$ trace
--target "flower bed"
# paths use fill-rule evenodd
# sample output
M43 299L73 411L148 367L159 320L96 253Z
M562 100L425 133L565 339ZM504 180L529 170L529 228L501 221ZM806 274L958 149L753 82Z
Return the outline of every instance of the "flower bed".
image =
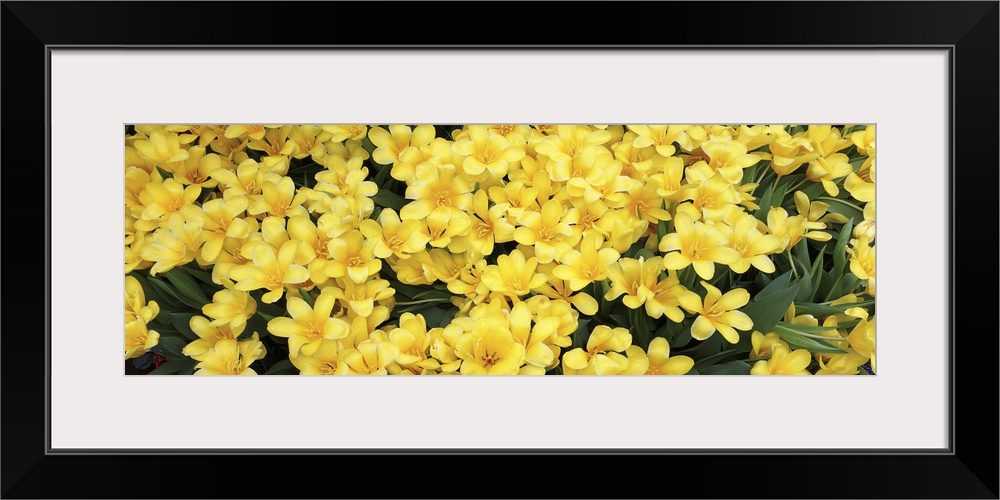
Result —
M449 125L129 125L125 135L125 358L130 372L157 374L759 374L832 375L875 374L874 126L564 125L453 126Z

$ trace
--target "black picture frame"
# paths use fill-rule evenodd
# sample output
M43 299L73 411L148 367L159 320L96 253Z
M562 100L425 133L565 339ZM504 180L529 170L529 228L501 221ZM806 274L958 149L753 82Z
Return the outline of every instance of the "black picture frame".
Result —
M19 230L3 252L16 271L3 298L8 320L0 354L2 398L2 498L235 497L377 496L382 497L536 497L540 496L774 498L998 498L997 324L992 310L994 266L991 252L982 252L981 222L995 212L998 174L998 48L999 2L794 2L504 3L493 20L484 20L466 3L427 4L244 2L3 2L2 7L3 135L7 142L0 152L8 189L5 222ZM532 45L566 48L761 47L947 48L951 63L951 236L952 386L951 446L941 453L740 453L646 454L620 450L595 456L577 452L424 451L343 455L222 453L155 453L155 401L136 401L135 420L148 431L152 453L92 454L48 453L47 346L50 289L49 242L50 201L46 198L45 225L38 223L39 196L21 188L47 182L49 141L47 61L52 47L170 47L189 44L220 47L342 46L387 43L401 48L418 39L422 48L451 46L512 47L526 26L543 26ZM307 9L315 9L331 29L311 30ZM568 8L592 20L585 22L546 13ZM296 433L293 425L275 422L276 428ZM445 476L427 476L430 468ZM988 297L986 309L976 303Z

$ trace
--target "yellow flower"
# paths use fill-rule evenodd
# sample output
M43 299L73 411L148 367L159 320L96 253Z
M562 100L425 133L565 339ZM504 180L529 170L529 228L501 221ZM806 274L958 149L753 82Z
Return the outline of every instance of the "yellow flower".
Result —
M158 344L159 337L159 333L153 330L148 330L146 321L140 316L125 323L125 359L130 359L140 357Z
M454 142L453 148L456 153L465 157L461 167L465 173L475 178L487 170L494 178L502 178L507 174L509 165L524 158L525 152L521 147L514 146L502 135L492 132L490 128L485 126L468 126L465 138L459 139Z
M323 125L319 127L323 130L331 134L328 140L334 143L340 143L346 140L356 141L360 141L364 139L368 132L368 125Z
M850 262L850 269L852 273L860 279L867 280L866 293L874 297L875 295L875 246L869 246L869 241L867 235L861 235L860 238L851 240L851 244L853 248L849 247L845 250L851 255Z
M584 237L579 250L571 249L559 257L561 264L555 267L552 272L556 277L568 281L573 292L580 290L592 282L606 279L606 269L620 258L620 254L612 248L603 248L605 241L598 233L589 233Z
M507 208L507 204L496 204L492 207L487 206L489 201L486 190L478 190L474 196L474 207L475 211L470 230L470 237L469 244L471 249L481 255L489 255L493 252L494 244L513 241L515 229L507 220L505 213Z
M557 317L543 317L535 318L533 326L530 306L526 303L522 302L514 305L511 309L509 316L510 330L516 341L525 347L525 361L528 365L542 369L540 374L544 374L545 369L555 364L558 353L558 347L548 345L547 341L557 334L557 329L560 322Z
M199 146L190 147L188 158L175 164L170 168L174 178L183 184L192 184L201 186L202 188L211 189L217 186L217 181L210 176L217 168L222 168L222 163L220 157L214 153L206 154L206 148Z
M535 272L538 263L535 257L526 259L521 251L515 249L508 255L500 255L497 259L497 265L487 267L483 274L482 283L494 292L510 297L517 302L519 296L527 295L532 289L540 287L547 281L546 276Z
M252 264L233 267L230 271L230 278L236 282L235 289L243 291L249 291L263 288L269 291L262 296L263 303L274 303L283 295L286 286L304 283L309 279L309 271L301 265L294 262L301 242L290 240L283 243L277 250L269 244L261 243L254 246L252 254Z
M202 241L202 232L203 218L196 218L186 222L180 214L172 214L167 221L166 228L157 229L141 248L141 258L154 264L149 268L150 275L154 276L159 273L169 271L175 267L189 263L197 257Z
M670 270L667 277L651 287L652 297L647 297L645 304L646 314L653 318L657 319L665 315L672 321L679 324L684 318L684 313L679 306L679 297L689 290L680 284L676 271Z
M688 213L678 213L674 221L674 228L675 232L666 234L659 244L659 251L667 253L663 258L664 268L670 270L680 270L692 265L698 275L703 279L710 279L714 276L715 268L714 263L729 265L737 263L741 257L738 251L725 246L728 242L724 233L718 229L700 222L696 222Z
M565 354L562 359L563 371L564 375L613 375L623 373L630 365L629 361L622 353L632 344L632 339L627 329L623 328L611 328L605 325L597 325L588 339L586 351L580 348L573 349Z
M308 197L307 193L296 189L293 180L289 177L282 177L276 182L265 180L261 186L262 196L247 208L247 212L252 215L266 214L278 217L289 217L297 215L308 215L302 204Z
M679 144L683 150L690 151L694 149L691 138L686 131L692 127L688 125L627 125L628 129L636 134L632 147L641 148L655 146L656 152L664 157L672 157L676 151L675 142Z
M582 313L589 316L596 314L600 306L593 297L586 292L580 291L574 294L568 281L561 279L552 273L557 264L554 261L547 264L543 264L539 266L539 272L547 277L547 282L535 290L538 293L553 299L564 300L572 304Z
M403 313L399 320L399 327L388 332L388 340L397 346L399 353L395 360L398 369L394 370L390 366L390 372L395 371L397 375L403 371L414 374L423 374L437 371L440 367L440 363L430 356L429 352L433 339L427 330L425 318L421 315L415 315L411 313Z
M677 195L679 200L691 200L678 206L677 212L688 212L694 220L703 217L707 221L717 221L723 218L731 208L739 205L744 199L735 186L724 179L721 175L710 172L699 172L695 166L687 167L686 174L688 184L683 187L683 193Z
M472 220L467 213L444 206L437 206L424 219L429 237L429 245L436 248L449 248L452 252L459 253L466 251L469 243L469 235L467 231L472 224Z
M687 356L670 356L670 348L666 338L656 337L649 344L648 350L644 352L639 346L630 346L625 350L630 361L629 374L666 375L682 375L688 373L694 366L694 360Z
M807 368L811 360L810 353L805 349L798 349L790 353L788 348L781 344L774 344L770 359L757 361L749 372L753 375L810 375Z
M159 227L165 227L170 215L180 211L185 207L193 204L201 194L201 187L197 185L185 186L175 179L167 179L162 183L149 183L139 195L139 199L144 208L139 218L135 223L136 230L151 231Z
M193 316L189 322L189 327L200 339L191 342L184 347L182 351L183 355L191 357L202 354L213 348L221 340L232 339L236 339L241 335L245 328L245 323L237 327L232 327L228 322L217 326L211 324L206 317L198 316Z
M340 354L347 349L342 347L339 342L324 342L311 356L307 356L301 353L297 356L288 358L299 371L299 375L343 375L348 374L350 369L346 363L341 362Z
M216 169L211 173L211 177L216 180L221 187L225 198L236 196L260 195L261 191L261 186L269 174L268 170L252 159L241 161L234 172L224 168Z
M863 234L867 237L869 241L873 241L875 237L875 202L873 201L866 204L863 210L863 214L864 220L859 222L854 228L852 234L856 238L860 238Z
M570 225L575 224L579 216L578 212L573 208L565 209L560 201L550 199L541 206L540 212L529 211L525 212L518 218L518 223L522 225L514 230L514 240L523 245L534 246L535 254L539 263L545 264L550 262L558 255L564 254L570 250L575 242L568 242L566 238L574 235Z
M779 345L783 347L787 350L788 346L780 337L777 333L771 332L764 334L758 331L753 331L751 338L751 358L771 357L774 345Z
M445 207L466 217L473 204L472 186L465 180L457 175L454 165L436 165L425 163L417 166L414 179L409 183L404 196L413 201L402 207L399 215L402 220L422 220L428 217L436 208Z
M705 340L718 330L727 341L735 345L739 340L739 335L736 329L743 330L749 330L754 327L750 317L737 309L746 305L750 299L750 294L744 288L734 288L723 295L719 289L702 280L702 285L708 292L703 302L696 293L689 291L679 296L680 305L689 312L698 315L691 327L691 337L697 340Z
M249 138L255 140L259 140L263 139L267 130L264 125L228 125L224 131L224 137L231 139L238 138Z
M833 237L827 232L818 230L826 229L826 224L819 222L811 222L803 215L789 217L787 211L781 207L772 207L768 213L767 218L767 225L773 234L781 238L784 243L781 251L793 249L803 237L817 241L829 241Z
M523 181L518 180L510 182L503 186L493 186L488 189L488 194L491 200L496 204L506 204L507 208L506 212L508 216L508 220L515 220L537 201L538 189L526 185Z
M862 202L870 202L875 200L875 185L874 180L868 182L852 171L844 181L844 186L853 198ZM873 167L869 172L870 173L874 171Z
M711 140L701 143L701 149L709 159L707 163L711 170L718 173L727 181L732 184L738 184L742 181L743 170L752 166L761 160L760 156L748 152L747 146L741 142L734 140L719 141Z
M256 375L255 371L250 368L251 364L265 356L266 350L255 332L250 340L240 341L229 339L219 340L213 348L199 355L191 356L199 362L195 367L194 375Z
M774 235L761 233L758 227L758 221L753 215L743 214L733 225L721 224L717 226L722 231L728 240L727 246L739 252L740 257L738 261L730 264L730 268L737 273L744 273L748 271L751 265L764 273L772 273L776 270L773 261L766 255L781 251L783 247L781 238Z
M611 301L624 294L623 303L631 309L637 309L654 296L653 290L656 286L658 277L661 270L662 258L658 257L653 257L647 260L641 255L638 260L629 258L624 258L607 266L605 271L611 283L611 287L605 295L605 299Z
M195 217L201 217L203 221L203 235L204 244L201 249L200 257L206 262L214 264L220 253L227 238L245 239L258 230L258 224L256 219L242 217L248 205L248 199L244 196L236 196L228 199L218 198L204 202L200 208L194 205L186 207L182 211L186 219L190 220Z
M455 348L458 357L462 359L461 371L462 375L512 375L517 374L521 366L525 361L525 346L516 341L510 330L496 323L482 323L470 332L458 339Z
M654 224L671 219L670 213L662 207L664 200L657 192L658 188L654 183L642 184L641 183L620 197L622 205L630 214L638 220L643 220L649 223Z
M808 195L801 191L795 191L793 196L798 213L806 218L810 222L834 223L841 224L847 223L848 219L841 214L835 213L826 213L830 205L819 201L814 201L810 202Z
M847 338L850 345L856 352L870 360L872 371L875 372L876 368L875 349L876 345L875 324L875 320L874 316L868 318L868 312L862 308L850 308L844 312L849 315L860 319L859 323L855 326Z
M592 148L596 148L605 143L611 138L610 132L581 125L558 125L556 134L547 136L538 143L535 149L538 154L547 156L552 163L547 167L551 173L553 180L563 181L569 179L574 158Z
M344 287L331 287L337 297L346 308L350 308L355 314L367 318L377 313L374 303L377 300L383 300L391 297L395 294L395 290L389 287L389 281L380 279L374 279L357 285L353 280L337 280Z
M372 158L381 165L391 165L398 160L402 151L409 147L416 147L429 144L435 137L434 125L420 125L411 130L409 126L403 125L391 125L388 131L380 127L374 127L368 130L368 138L376 147L372 154ZM402 180L398 177L393 177Z
M141 285L137 279L131 276L126 276L125 281L125 323L141 317L146 324L158 315L159 311L159 305L154 301L147 302Z
M312 125L297 125L290 128L287 135L287 141L281 151L281 155L291 156L298 159L302 159L311 155L315 151L321 151L325 153L325 149L322 144L331 138L332 134L323 130L320 126Z
M179 136L175 133L169 133L157 131L152 133L147 140L139 140L134 143L134 147L139 154L145 159L158 166L166 167L168 163L186 160L189 154L187 150L181 148Z
M325 340L337 340L346 337L350 330L349 324L344 320L338 317L330 317L336 302L336 294L333 288L327 288L322 291L311 308L305 300L294 297L288 297L286 306L290 317L277 317L270 320L267 326L269 332L274 335L288 339L289 352L292 357L297 356L300 352L305 355L312 355Z
M364 283L368 278L381 270L382 261L376 257L375 252L376 240L372 239L365 240L361 232L355 230L346 233L339 238L330 239L328 243L328 251L329 259L323 269L323 273L332 278L340 278L346 275L356 284Z
M261 157L261 163L272 172L283 176L287 171L290 164L290 160L288 156L282 153L284 151L287 140L292 127L288 125L275 127L266 126L266 130L263 138L259 140L254 139L250 140L247 147L251 149L263 152L266 156Z
M814 152L814 144L806 137L804 132L793 137L784 130L775 130L775 140L768 146L773 156L771 164L772 169L780 176L792 175L802 164L815 160L820 154Z
M817 158L810 163L806 173L807 179L816 182L822 182L824 189L829 196L834 197L839 194L839 189L835 181L844 177L853 172L853 169L847 156L841 153L837 153L826 157L821 157Z
M361 221L359 229L368 240L375 242L373 252L376 257L383 259L393 255L401 259L406 259L419 252L423 251L430 239L420 221L413 220L401 221L397 213L389 207L380 212L378 220L366 219Z
M206 315L214 320L209 324L216 327L227 324L232 328L237 328L246 324L247 320L255 314L257 309L256 301L247 292L234 289L232 281L226 280L224 283L227 288L217 292L213 295L212 302L203 306L201 311Z

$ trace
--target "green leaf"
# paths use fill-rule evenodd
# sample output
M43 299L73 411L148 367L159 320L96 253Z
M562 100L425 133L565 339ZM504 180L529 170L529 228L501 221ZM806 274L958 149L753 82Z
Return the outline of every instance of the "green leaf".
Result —
M858 278L848 271L838 279L836 280L827 296L825 297L825 301L830 301L835 300L849 293L853 293L859 281Z
M687 346L693 339L691 336L691 330L689 326L682 329L675 337L673 341L668 343L672 349L677 348L682 348Z
M435 289L424 289L424 290L410 297L414 300L439 299L451 299L454 295L446 291Z
M445 311L440 307L434 307L424 310L421 314L424 318L428 328L433 328L440 325L445 316Z
M801 262L798 258L793 256L792 260L797 269L800 269L799 274L799 278L796 282L799 286L799 290L794 300L799 301L810 301L814 298L812 294L813 284L809 268L805 263Z
M773 186L768 186L768 187L761 197L757 204L759 207L754 216L762 222L767 223L767 215L771 207L771 202L773 195Z
M288 359L284 359L277 362L268 369L266 370L264 374L269 375L293 375L299 373L298 369Z
M823 270L824 262L824 253L820 251L815 261L813 261L812 268L810 271L810 276L812 283L812 288L810 294L810 299L815 298L819 290L824 274Z
M658 235L657 241L662 241L664 237L668 232L667 221L660 221L657 226L657 237Z
M698 368L701 373L705 373L706 369L716 364L717 362L734 355L738 353L738 349L727 349L720 352L703 358L697 362L694 367Z
M362 141L362 146L365 151L367 151L370 156L377 146L374 145L366 134ZM378 164L373 158L371 162Z
M773 331L786 341L792 349L801 348L813 353L827 353L838 354L847 352L824 341L807 336L802 334L816 334L829 331L832 328L818 327L813 327L802 325L798 325L781 322L774 326Z
M752 318L753 324L753 329L765 334L772 331L773 327L784 315L798 293L801 283L796 283L785 288L778 289L761 297L764 291L760 293L748 304L740 310ZM779 282L780 278L774 280L769 287Z
M184 267L184 270L190 275L196 279L206 284L210 285L214 288L222 288L212 280L211 273L201 269L196 269L192 267L196 265L193 261L192 263Z
M398 212L401 208L407 204L407 201L401 196L388 190L380 189L372 198L375 204L384 208L392 208Z
M149 281L150 285L157 290L158 294L165 304L169 306L170 309L174 310L187 309L186 304L178 298L177 294L171 286L159 279L150 277Z
M842 199L825 196L820 196L816 198L829 204L828 212L837 213L843 215L849 219L859 220L863 220L863 211L857 207L852 203Z
M586 350L587 341L589 340L590 333L587 327L591 320L587 319L580 319L578 322L578 327L572 336L573 343L570 349L579 348Z
M830 315L843 313L847 309L854 307L868 308L870 306L874 305L874 299L860 302L836 305L837 306L811 303L796 303L796 314L810 314L816 317L821 317Z
M171 337L161 335L154 349L162 349L165 355L169 358L186 358L182 353L183 348L190 343L186 339L179 337Z
M847 249L853 228L853 218L843 225L837 238L835 246L832 250L833 254L834 264L832 275L835 279L839 279L844 273L845 268L848 261Z
M423 302L425 303L413 304L407 305L402 307L398 307L393 310L393 315L400 315L407 312L412 313L416 313L423 310L444 305L446 304L442 302Z
M201 289L198 286L194 279L183 270L183 268L176 267L163 274L167 279L175 288L177 292L177 298L186 304L199 310L205 305L211 302Z
M693 347L685 351L676 353L691 357L695 361L696 365L702 360L718 353L722 351L723 341L722 335L717 332L705 340L699 342ZM671 352L673 355L673 348Z
M304 290L300 290L300 296L305 303L311 308L315 308L314 302L315 303L314 299L309 291Z
M197 340L200 338L190 327L190 319L197 315L193 313L186 313L182 312L180 313L173 313L169 315L170 324L175 327L180 334L192 341Z
M636 252L634 256L635 259L639 259L641 257L646 261L647 261L654 256L654 253L645 247L640 247Z
M629 320L627 316L619 313L615 313L608 316L621 327L629 328Z
M632 310L629 311L629 316L632 323L630 331L635 341L633 343L644 349L647 349L650 339L649 317L643 308Z
M163 375L176 374L188 368L192 369L197 363L197 361L186 358L180 358L176 359L172 359L164 364L148 373L147 375Z
M160 175L163 179L164 180L173 178L173 174L165 170L158 166L156 168Z
M749 375L751 367L750 365L743 361L732 361L732 362L716 365L708 366L700 370L699 373L703 375Z
M147 302L151 301L155 301L161 308L165 305L172 301L165 300L157 290L157 289L153 287L145 275L139 272L132 272L125 275L135 278L140 284Z
M776 278L771 279L754 298L754 300L760 300L782 290L786 289L790 286L792 273L788 272L784 273ZM765 276L762 272L759 276Z

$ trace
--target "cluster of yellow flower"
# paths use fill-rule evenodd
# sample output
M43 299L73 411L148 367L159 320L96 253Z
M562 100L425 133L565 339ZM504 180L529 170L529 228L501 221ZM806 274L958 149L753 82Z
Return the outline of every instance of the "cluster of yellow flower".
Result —
M287 349L287 360L302 374L675 374L694 373L699 355L670 355L671 343L720 337L731 344L746 343L742 365L755 374L854 374L874 363L874 126L850 126L511 125L499 126L233 125L139 125L126 132L125 169L126 360L155 348L169 327L186 336L183 347L168 352L190 358L194 374L255 374L252 365L269 354L263 336ZM799 289L812 287L802 316L791 296L780 305L783 321L757 332L753 315L740 310L754 300L746 284L774 282L779 267L788 268ZM159 333L148 327L160 308L148 293L188 305L200 314L169 313ZM854 276L824 272L824 253ZM451 311L430 321L427 311L443 306ZM254 317L266 322L266 331L251 331ZM832 245L834 224L847 229ZM830 300L810 303L820 288Z

